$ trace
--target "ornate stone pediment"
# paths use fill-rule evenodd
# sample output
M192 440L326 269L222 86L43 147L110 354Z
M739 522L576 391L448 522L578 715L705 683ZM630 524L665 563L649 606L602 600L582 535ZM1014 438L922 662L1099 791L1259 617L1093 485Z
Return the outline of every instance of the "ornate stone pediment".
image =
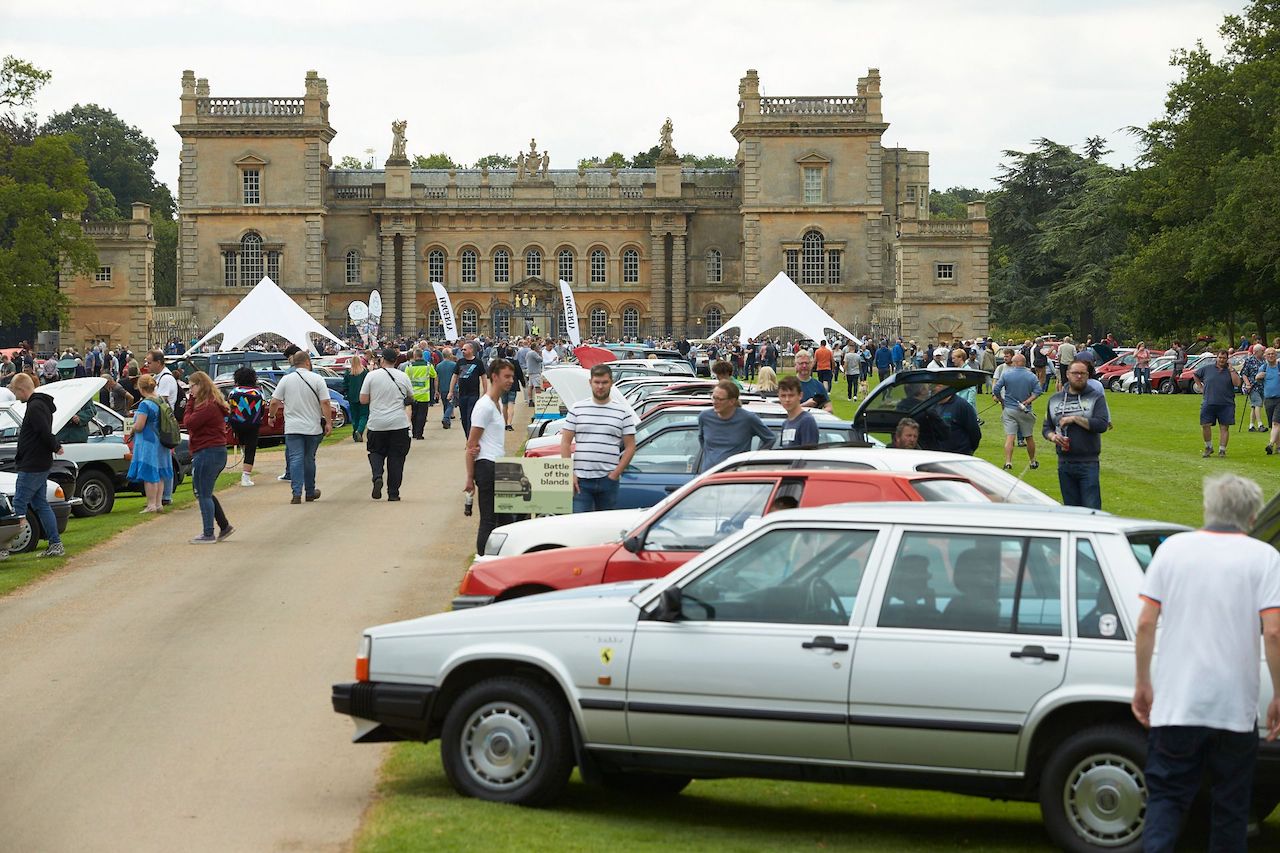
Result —
M797 163L801 165L826 165L831 163L831 160L817 151L812 150L807 153L795 161Z
M233 163L240 168L253 168L267 165L269 161L253 153L247 153Z

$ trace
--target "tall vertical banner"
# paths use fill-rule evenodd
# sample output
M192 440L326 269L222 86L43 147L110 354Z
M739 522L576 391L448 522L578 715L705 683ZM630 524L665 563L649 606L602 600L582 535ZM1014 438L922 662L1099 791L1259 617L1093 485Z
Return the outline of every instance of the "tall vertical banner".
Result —
M578 313L573 293L571 288L565 280L559 279L559 285L561 290L563 307L568 337L575 347L581 345Z
M434 291L437 307L446 339L451 342L457 341L459 337L455 321L455 316L448 293L441 283L433 281L431 284Z

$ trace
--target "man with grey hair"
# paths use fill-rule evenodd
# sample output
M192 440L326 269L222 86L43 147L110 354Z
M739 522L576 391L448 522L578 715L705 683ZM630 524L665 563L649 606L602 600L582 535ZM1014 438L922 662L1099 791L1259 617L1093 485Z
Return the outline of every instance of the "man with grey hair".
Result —
M1147 570L1140 594L1144 604L1136 626L1136 685L1131 709L1139 722L1150 729L1145 775L1148 792L1143 848L1148 851L1173 851L1184 819L1207 769L1211 778L1212 820L1209 850L1245 850L1251 807L1252 778L1258 751L1259 623L1273 691L1265 719L1265 739L1273 742L1280 733L1280 555L1273 546L1245 535L1262 508L1262 489L1254 482L1230 473L1204 480L1204 529L1172 535L1159 547ZM1154 681L1151 674L1157 623L1164 622Z

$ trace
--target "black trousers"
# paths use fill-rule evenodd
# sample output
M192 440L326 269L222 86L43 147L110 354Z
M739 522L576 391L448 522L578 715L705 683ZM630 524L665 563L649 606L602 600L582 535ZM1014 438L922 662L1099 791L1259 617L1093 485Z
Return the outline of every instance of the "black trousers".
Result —
M260 425L254 424L241 424L232 426L232 430L243 449L243 462L250 467L254 465L260 430Z
M458 400L458 413L462 424L464 437L469 437L471 425L471 414L479 398L460 394Z
M420 402L415 400L412 404L411 413L412 434L414 439L422 439L424 436L424 428L429 415L429 409L430 403L425 401Z
M477 459L474 463L474 480L476 491L475 506L479 513L480 519L476 542L476 555L483 554L489 535L494 528L517 520L517 516L506 514L496 514L494 510L494 495L495 465L494 461Z
M381 431L367 430L365 434L367 452L371 467L373 479L382 478L385 463L387 497L398 497L403 478L404 463L411 445L409 430L405 429Z

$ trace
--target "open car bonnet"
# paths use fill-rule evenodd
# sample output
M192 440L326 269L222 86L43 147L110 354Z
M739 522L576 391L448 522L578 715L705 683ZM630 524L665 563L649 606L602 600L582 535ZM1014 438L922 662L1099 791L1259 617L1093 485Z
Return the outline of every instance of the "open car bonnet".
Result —
M853 421L854 438L865 437L871 433L892 433L903 418L919 419L920 413L930 408L951 392L978 386L990 381L992 375L983 371L959 368L940 370L908 370L895 373L875 387L857 408Z
M64 427L69 421L105 384L106 380L100 377L88 377L61 381L40 386L36 392L48 395L54 400L55 408L52 424L52 429L55 434ZM12 405L15 412L21 417L25 417L26 404L19 402Z
M543 378L553 387L564 406L568 407L581 400L591 398L590 371L581 367L568 365L549 368L543 372ZM611 399L623 406L635 416L635 410L615 385L611 392Z

